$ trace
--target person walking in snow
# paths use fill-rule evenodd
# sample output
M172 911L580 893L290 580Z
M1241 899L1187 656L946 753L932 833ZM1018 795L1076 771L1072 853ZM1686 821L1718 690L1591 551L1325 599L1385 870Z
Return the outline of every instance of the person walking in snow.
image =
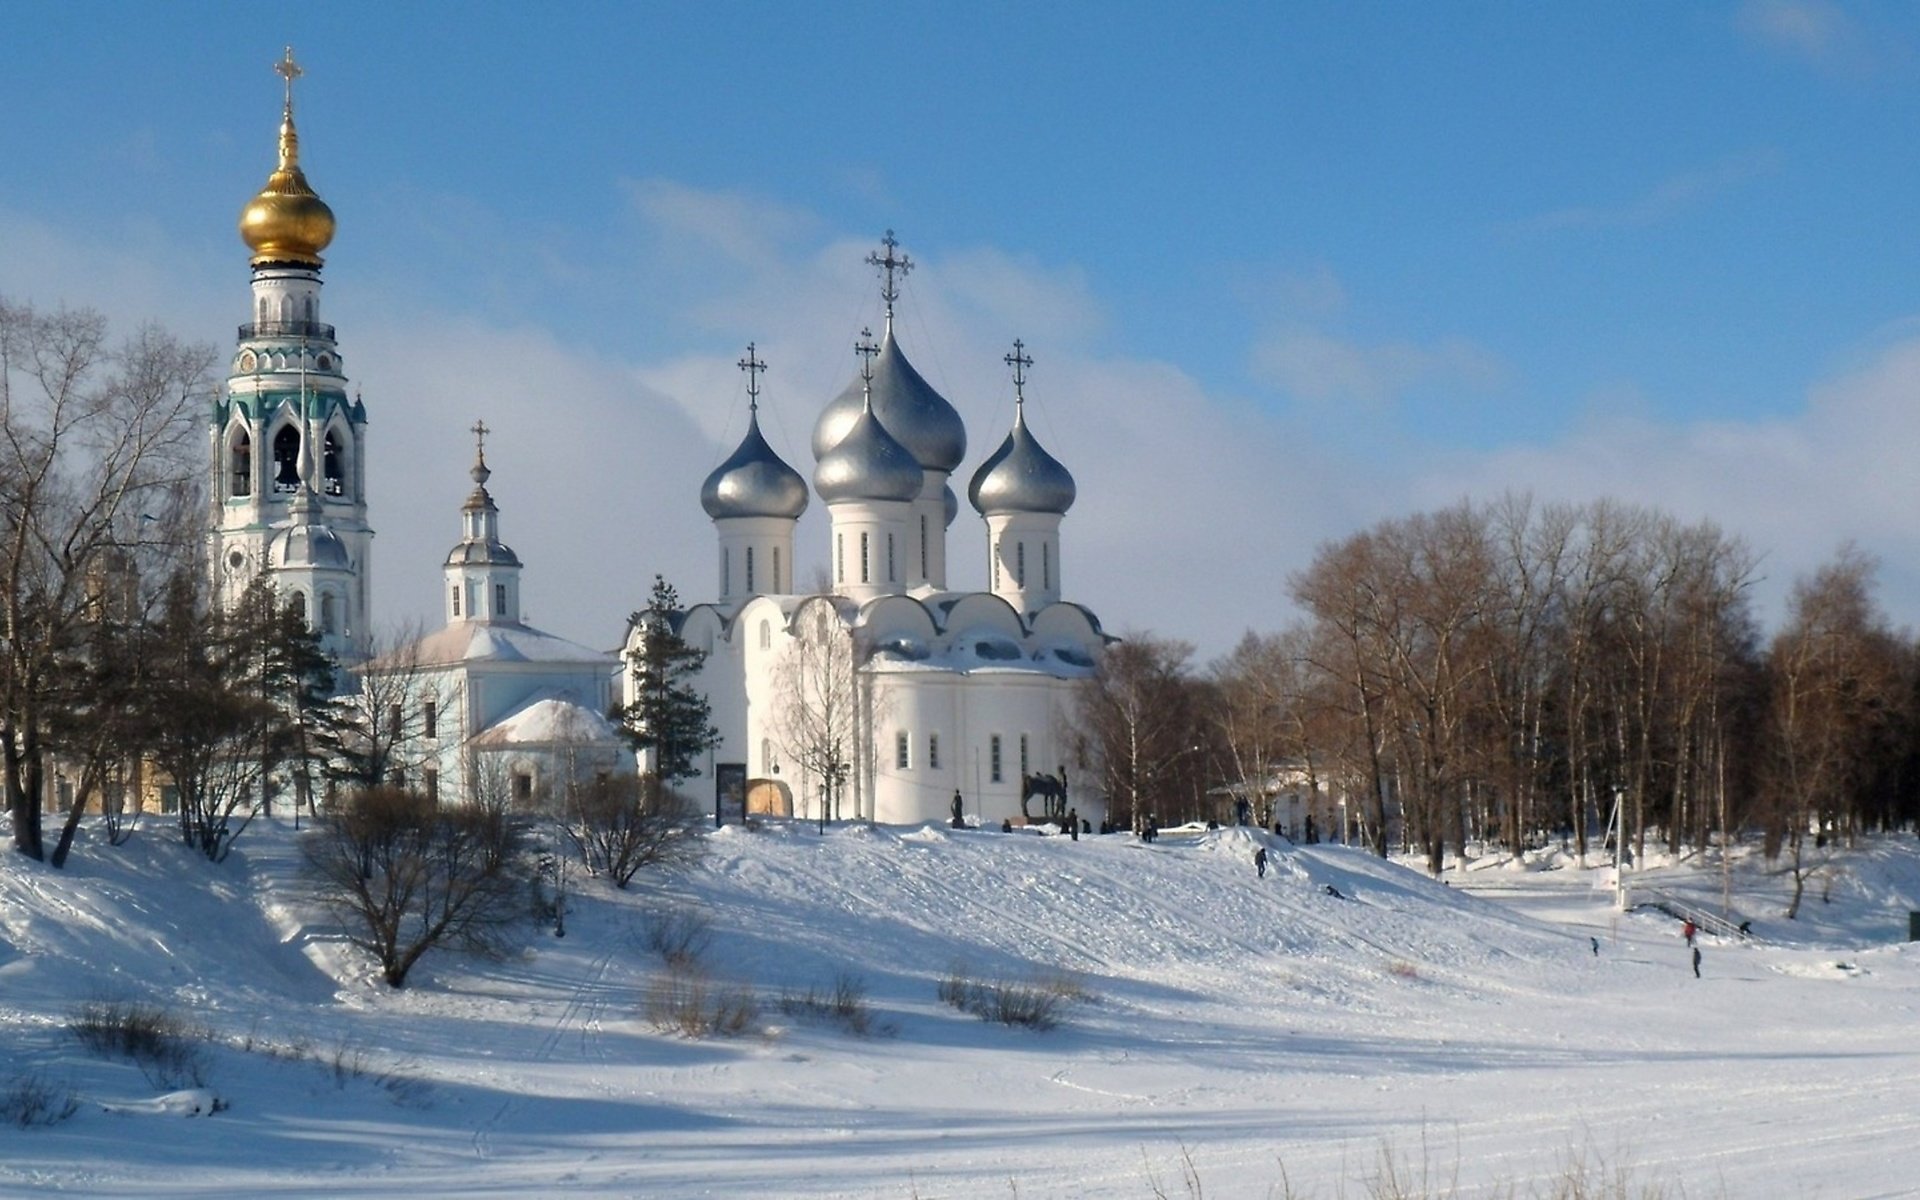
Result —
M1590 937L1593 956L1598 957L1600 952L1600 944L1597 937Z
M1258 877L1264 879L1268 862L1268 854L1265 847L1256 848L1254 856L1254 863L1256 867Z
M1690 919L1684 921L1683 930L1683 935L1688 946L1692 948L1695 944L1695 939L1697 931L1695 923Z
M1696 945L1692 952L1692 968L1696 979L1701 978L1701 951Z

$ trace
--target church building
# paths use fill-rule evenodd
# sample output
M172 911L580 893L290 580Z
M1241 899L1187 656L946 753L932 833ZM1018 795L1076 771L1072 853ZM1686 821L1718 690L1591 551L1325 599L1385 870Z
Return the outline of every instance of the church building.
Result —
M1043 807L1024 803L1028 791L1051 790L1064 773L1078 816L1098 823L1105 805L1075 777L1068 729L1077 682L1088 677L1106 637L1092 612L1064 599L1061 521L1077 495L1072 475L1035 439L1024 418L1027 355L1018 341L1006 361L1014 370L1015 402L1011 430L971 475L967 499L984 520L988 591L955 591L948 586L948 530L960 508L950 480L965 459L968 435L958 411L916 371L897 341L893 319L899 279L912 265L890 233L870 262L884 274L885 325L878 345L862 331L860 373L820 413L813 429L813 489L829 512L829 592L804 595L795 583L794 526L811 499L805 479L770 448L758 426L760 363L752 346L740 365L749 375L750 425L740 446L705 479L699 498L716 532L718 595L679 616L678 634L707 655L701 681L723 739L712 758L716 778L742 780L749 813L906 823L950 820L956 812L989 825L1040 817ZM629 655L649 636L644 621L629 628Z

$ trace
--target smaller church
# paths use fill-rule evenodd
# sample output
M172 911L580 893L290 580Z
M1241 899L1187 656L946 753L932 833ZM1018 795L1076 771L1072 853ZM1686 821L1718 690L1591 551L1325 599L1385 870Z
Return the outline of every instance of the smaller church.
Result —
M500 538L498 508L487 486L491 473L484 460L486 425L477 422L475 461L470 473L475 487L460 509L461 536L444 562L445 625L362 665L362 700L387 709L369 713L410 749L396 783L417 788L436 801L441 794L524 807L560 797L568 787L635 770L631 744L610 719L615 657L531 627L520 618L520 558Z

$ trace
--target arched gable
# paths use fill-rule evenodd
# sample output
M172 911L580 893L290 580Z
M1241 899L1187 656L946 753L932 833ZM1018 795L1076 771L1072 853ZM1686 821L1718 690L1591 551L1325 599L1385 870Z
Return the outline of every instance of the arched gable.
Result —
M959 631L979 629L990 629L1017 642L1025 642L1027 629L1019 614L1007 601L991 593L980 592L967 594L954 601L947 609L942 626L945 631Z
M1031 622L1032 634L1036 640L1045 643L1068 641L1081 643L1091 650L1114 640L1105 635L1095 614L1080 604L1062 601L1050 604L1034 615Z

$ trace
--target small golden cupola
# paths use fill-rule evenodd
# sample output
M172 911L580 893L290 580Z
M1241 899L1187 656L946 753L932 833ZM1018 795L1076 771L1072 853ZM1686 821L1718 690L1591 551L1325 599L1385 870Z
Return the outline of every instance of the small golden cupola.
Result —
M261 191L247 204L239 219L240 235L253 252L252 263L255 267L270 263L292 263L318 267L322 262L320 252L328 246L335 232L335 219L329 206L312 190L298 164L298 140L293 118L292 81L303 73L289 48L273 69L285 79L286 92L279 138L279 164Z

